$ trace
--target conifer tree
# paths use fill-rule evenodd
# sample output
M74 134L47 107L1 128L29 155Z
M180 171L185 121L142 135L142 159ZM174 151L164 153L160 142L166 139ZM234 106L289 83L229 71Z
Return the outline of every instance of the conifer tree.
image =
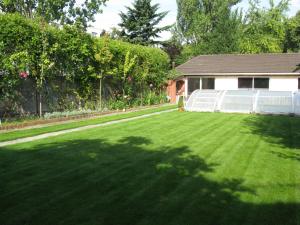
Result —
M121 35L125 40L136 44L147 45L151 45L156 44L161 42L154 40L160 37L159 34L164 31L168 30L171 26L158 27L159 24L167 14L169 12L159 12L159 4L151 4L151 0L135 0L132 7L127 7L127 13L121 12L120 14L121 18L121 22L119 25L121 28Z

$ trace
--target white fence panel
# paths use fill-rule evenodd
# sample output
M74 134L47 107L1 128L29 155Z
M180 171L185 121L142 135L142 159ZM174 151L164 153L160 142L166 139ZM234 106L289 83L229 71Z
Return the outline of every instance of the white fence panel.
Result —
M268 114L295 114L300 115L300 92L277 91L257 90L234 90L230 91L200 90L196 90L189 98L185 106L187 111L210 112L218 111L223 112L253 113Z
M190 111L207 112L214 112L217 104L217 102L221 93L220 91L210 90L201 91L199 90L194 91L188 100L185 107L186 111Z
M226 92L220 105L219 111L224 112L235 112L246 113L250 113L253 111L253 107L255 99L254 97L256 93L255 91L243 90L240 90L236 91L226 91Z
M258 95L256 110L255 112L257 113L266 114L288 114L293 113L293 92L279 91L260 91Z
M296 115L300 115L300 92L296 92L295 94L294 92L294 112Z

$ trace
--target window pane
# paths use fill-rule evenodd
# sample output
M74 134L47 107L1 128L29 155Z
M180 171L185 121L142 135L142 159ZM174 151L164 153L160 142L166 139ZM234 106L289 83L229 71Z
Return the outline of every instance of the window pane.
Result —
M189 95L194 91L198 89L200 89L200 78L188 78L188 95Z
M300 78L298 78L298 89L300 89Z
M254 88L261 89L269 89L269 78L254 78Z
M202 89L213 89L214 91L215 87L215 79L213 78L202 78Z
M238 88L241 89L252 89L252 83L253 79L251 78L238 78Z

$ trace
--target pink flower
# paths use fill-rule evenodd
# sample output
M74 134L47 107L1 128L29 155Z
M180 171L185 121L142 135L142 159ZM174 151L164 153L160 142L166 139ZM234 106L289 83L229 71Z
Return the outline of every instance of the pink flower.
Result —
M22 79L26 79L29 75L27 72L23 71L19 73L20 78Z

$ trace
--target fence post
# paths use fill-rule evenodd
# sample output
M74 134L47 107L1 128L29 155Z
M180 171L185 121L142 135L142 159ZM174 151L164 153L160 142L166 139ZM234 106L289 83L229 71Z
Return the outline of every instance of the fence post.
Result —
M295 92L292 92L292 113L295 114L295 100L294 95L295 97Z
M258 97L260 92L258 89L257 92L254 96L253 109L253 113L258 113L255 111L257 111Z
M219 111L220 113L221 109L221 106L223 102L225 96L227 92L227 90L223 91L222 92L221 97L218 102L217 105L217 111Z

